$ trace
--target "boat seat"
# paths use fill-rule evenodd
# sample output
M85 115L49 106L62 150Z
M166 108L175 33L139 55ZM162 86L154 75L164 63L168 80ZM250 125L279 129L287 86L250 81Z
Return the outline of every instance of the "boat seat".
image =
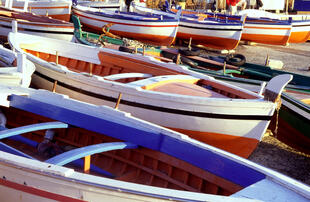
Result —
M122 149L133 149L138 147L137 145L129 142L114 142L110 143L103 143L79 148L68 151L51 158L44 162L62 166L63 165L67 164L81 158L94 154L103 152L108 151Z
M60 122L47 122L43 123L33 124L16 128L8 129L0 131L0 139L2 139L26 133L39 130L51 129L56 128L68 128L68 124L67 124Z
M193 80L196 82L200 79L187 75L165 75L163 76L156 76L149 78L148 78L141 80L135 81L128 83L129 85L139 87L143 87L150 86L153 84L159 83L162 82L177 81Z
M167 76L159 76L145 79L132 82L129 83L131 86L140 87L146 90L148 90L166 93L171 93L175 94L193 96L208 97L225 98L229 98L226 96L216 92L211 89L209 89L195 84L201 79L192 76L186 75L169 75Z
M102 78L109 80L114 80L112 81L121 79L134 78L145 78L152 77L152 75L151 74L137 73L122 73L118 74L115 74L107 76L105 76Z

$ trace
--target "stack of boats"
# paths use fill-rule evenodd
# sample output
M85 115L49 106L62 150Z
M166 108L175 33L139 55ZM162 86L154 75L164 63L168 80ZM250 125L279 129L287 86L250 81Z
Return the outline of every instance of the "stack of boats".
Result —
M282 74L269 76L267 86L259 80L231 79L227 70L209 75L205 67L224 66L221 62L195 56L181 55L169 49L159 49L160 56L149 56L145 54L134 54L118 50L123 44L119 36L137 39L148 44L169 45L178 37L218 49L234 49L242 38L249 19L223 19L219 16L211 17L206 13L182 14L180 9L176 15L170 12L154 11L133 4L130 12L103 8L108 4L103 4L102 8L73 5L74 21L75 25L83 24L85 29L99 32L102 30L110 35L101 36L82 31L80 27L75 27L75 37L81 44L71 42L72 39L46 35L47 30L28 33L26 28L19 29L24 21L29 22L33 19L42 20L39 24L50 29L57 27L70 28L70 36L73 36L73 23L57 21L58 25L53 27L54 19L19 10L2 8L3 15L12 21L13 32L6 35L13 51L0 47L1 64L6 67L0 67L0 172L0 197L5 197L7 201L29 200L88 201L123 200L231 201L308 201L310 197L309 186L245 159L255 150L281 103L290 102L286 106L294 105L288 95L281 93L285 90L297 94L303 85L303 92L308 92L307 79L302 85L295 82L299 75ZM195 59L196 66L179 65L174 63L188 58ZM90 36L97 37L105 47L82 40ZM161 57L164 51L175 54L175 60ZM306 143L310 139L302 131L298 136ZM309 119L309 112L304 119L290 113L288 117L302 120ZM231 70L240 71L237 66L227 65ZM22 21L20 16L32 16ZM287 37L291 38L291 27ZM294 110L300 114L306 114L299 110ZM281 24L272 20L273 25ZM260 71L259 76L267 74ZM307 104L307 99L300 98Z

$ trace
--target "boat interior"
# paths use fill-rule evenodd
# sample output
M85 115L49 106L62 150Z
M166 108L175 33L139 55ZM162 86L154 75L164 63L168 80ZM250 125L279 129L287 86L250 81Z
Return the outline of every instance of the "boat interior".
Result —
M228 180L167 154L113 138L107 135L98 133L68 125L61 122L56 122L48 118L16 108L11 107L0 109L7 119L6 127L13 131L5 133L5 130L0 131L0 137L1 141L0 148L2 150L9 151L22 156L72 168L77 171L124 181L166 188L221 195L230 195L242 189L243 187ZM83 156L84 151L97 151L90 154ZM218 162L213 162L215 169ZM52 130L53 135L49 135Z

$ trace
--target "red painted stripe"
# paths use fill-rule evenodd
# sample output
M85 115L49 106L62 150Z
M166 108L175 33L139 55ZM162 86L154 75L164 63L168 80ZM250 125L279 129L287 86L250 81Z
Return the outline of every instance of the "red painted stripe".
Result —
M75 16L76 15L86 18L93 20L101 21L102 22L111 23L123 25L129 26L140 27L178 27L178 25L143 25L133 24L123 23L112 21L108 21L95 18L90 17L82 14L78 13L75 12Z
M0 179L0 185L14 189L20 191L45 198L59 201L72 202L85 202L84 200L72 198L70 197L57 194L32 187L21 184L2 179Z

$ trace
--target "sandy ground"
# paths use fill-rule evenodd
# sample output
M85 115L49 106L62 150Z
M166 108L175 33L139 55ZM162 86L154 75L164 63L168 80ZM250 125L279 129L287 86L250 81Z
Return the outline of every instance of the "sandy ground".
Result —
M266 133L258 147L249 158L251 160L265 166L296 179L309 185L310 185L310 156L297 151L276 139L271 133ZM236 53L240 53L246 56L247 62L255 63L263 65L265 64L267 56L268 55L270 59L277 60L281 60L283 63L283 70L290 72L293 72L310 76L310 42L300 44L291 44L287 46L276 46L259 44L249 45L245 43L241 43L236 49Z

